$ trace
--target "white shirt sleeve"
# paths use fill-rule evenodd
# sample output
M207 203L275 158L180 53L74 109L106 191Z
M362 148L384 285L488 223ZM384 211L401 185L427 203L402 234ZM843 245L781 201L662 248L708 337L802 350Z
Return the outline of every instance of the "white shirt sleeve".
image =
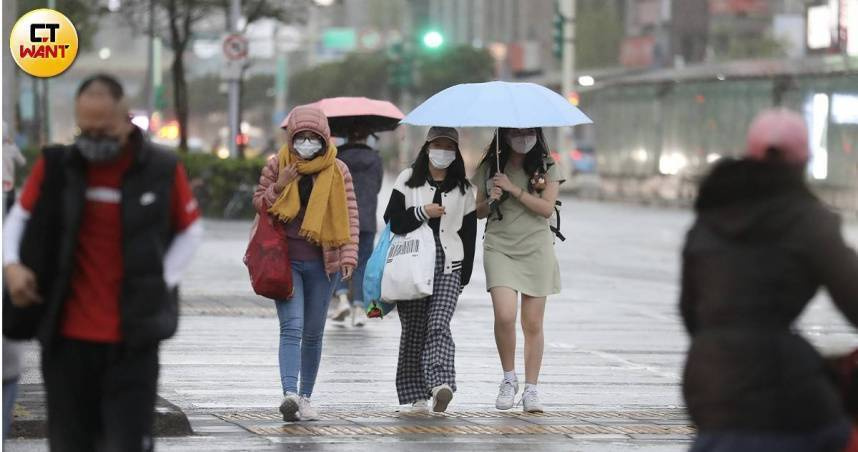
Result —
M11 264L20 262L19 250L25 228L31 214L23 208L20 204L16 202L7 214L4 222L2 238L3 248L3 265Z
M177 286L190 263L194 255L202 240L203 230L202 220L198 219L185 229L174 237L164 259L164 280L169 288L173 288Z
M473 185L468 188L464 196L464 214L466 215L476 210L476 206L475 191Z

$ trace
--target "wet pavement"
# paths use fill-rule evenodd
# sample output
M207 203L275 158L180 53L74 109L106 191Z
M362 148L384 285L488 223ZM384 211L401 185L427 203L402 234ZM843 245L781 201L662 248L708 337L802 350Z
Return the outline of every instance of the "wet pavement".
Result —
M473 280L463 293L452 325L456 348L458 390L447 414L413 415L399 411L394 384L400 323L394 314L381 320L372 319L364 329L328 322L321 367L313 398L323 415L319 422L283 423L279 418L280 387L277 363L278 326L272 302L253 296L241 258L246 245L249 223L207 221L207 237L183 285L182 319L178 336L163 345L160 395L186 412L196 435L158 440L158 450L179 451L228 450L334 450L413 451L431 450L686 451L693 433L682 408L679 381L687 340L676 311L679 246L692 217L687 211L567 200L563 204L563 228L568 241L556 244L563 280L563 293L548 300L545 326L546 348L539 390L547 412L542 415L524 415L519 407L504 413L493 408L501 373L492 332L493 317L480 261L476 264ZM815 344L832 353L854 347L858 338L822 295L803 315L799 327ZM12 440L6 451L45 451L44 440ZM39 383L35 350L26 359L25 383ZM522 343L519 331L517 371L523 375ZM847 226L851 243L858 244L858 225Z

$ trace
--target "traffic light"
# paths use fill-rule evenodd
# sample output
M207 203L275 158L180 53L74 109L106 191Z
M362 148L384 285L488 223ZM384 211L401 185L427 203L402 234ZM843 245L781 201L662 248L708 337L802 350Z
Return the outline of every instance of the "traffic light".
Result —
M412 86L412 56L403 42L395 42L390 46L389 51L390 62L388 75L390 84L395 87L402 89Z
M555 1L555 13L553 21L553 54L555 58L559 60L562 59L565 37L564 35L565 21L557 3Z
M444 36L439 32L435 30L429 30L423 34L422 39L422 43L425 48L430 49L437 49L441 47L444 43Z

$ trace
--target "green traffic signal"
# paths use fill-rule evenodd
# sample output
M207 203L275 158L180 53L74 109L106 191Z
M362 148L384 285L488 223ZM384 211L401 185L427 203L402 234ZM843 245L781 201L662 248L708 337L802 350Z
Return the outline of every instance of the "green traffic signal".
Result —
M432 30L434 31L429 31L424 34L422 40L424 46L430 49L436 49L442 46L444 42L444 37L440 32Z

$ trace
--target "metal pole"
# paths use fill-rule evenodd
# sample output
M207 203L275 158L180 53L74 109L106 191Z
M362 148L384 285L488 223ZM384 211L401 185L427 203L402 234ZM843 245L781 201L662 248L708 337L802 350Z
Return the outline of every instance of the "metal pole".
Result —
M10 52L4 52L2 70L2 88L3 96L2 115L6 124L9 129L7 132L15 139L20 125L17 120L17 106L20 98L19 81L17 74L17 67L12 57ZM4 2L2 6L3 10L3 14L2 21L4 30L10 30L14 24L17 17L17 2ZM9 33L4 33L2 39L3 45L3 49L8 49L10 45L9 41L10 39Z
M567 98L575 91L575 76L574 72L575 54L575 22L576 0L559 0L560 12L564 19L563 36L562 73L562 95ZM558 131L558 151L563 155L574 147L574 139L572 129L559 128ZM569 173L571 173L571 168L563 168Z
M485 4L485 0L477 0L473 3L475 4L474 23L474 38L472 44L478 47L484 47L487 40L485 34L485 17L486 11Z
M309 47L307 57L307 64L310 68L317 64L318 59L317 50L318 52L319 30L319 23L320 19L318 6L312 5L309 10L308 27L307 25Z
M410 67L411 73L410 79L413 81L414 77L413 59L416 49L413 48L414 35L413 24L413 10L410 1L406 3L405 10L406 14L403 23L403 57L412 59ZM403 136L403 142L399 149L399 169L405 168L408 164L413 145L412 132L412 127L404 127ZM401 103L405 112L409 112L414 107L413 86L407 86L402 89Z
M149 126L147 132L151 129L151 119L155 109L154 100L154 73L155 69L154 64L154 15L155 11L154 4L155 0L149 0L149 21L148 28L147 51L147 66L148 70L145 85L144 93L146 101L146 114L149 121Z
M280 121L284 119L286 115L288 84L288 58L287 54L279 49L277 49L275 79L274 116L272 120L274 126L273 130L279 130Z
M43 124L45 145L52 141L51 118L51 111L49 103L50 93L49 78L42 78L43 87L42 100ZM47 5L48 9L56 9L56 0L48 0Z
M229 129L230 133L229 138L229 146L230 154L233 158L238 157L239 152L236 138L240 132L239 99L240 80L230 80L228 83L228 107ZM241 5L241 0L231 0L230 4L229 21L229 30L232 34L238 31L238 22L240 17Z

